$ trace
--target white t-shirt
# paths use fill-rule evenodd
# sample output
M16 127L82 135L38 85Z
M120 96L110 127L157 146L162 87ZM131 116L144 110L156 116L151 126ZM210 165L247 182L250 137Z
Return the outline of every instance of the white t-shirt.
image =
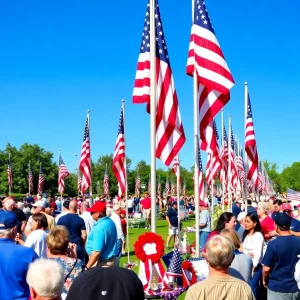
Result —
M28 236L24 244L26 247L34 249L34 250L40 258L47 258L46 251L46 239L47 235L45 231L41 229L37 229L37 230L31 232Z
M131 198L127 200L127 204L128 208L132 208L133 206L133 200L135 200Z
M79 216L84 220L86 228L86 233L89 234L92 230L94 226L95 222L93 218L89 212L86 211Z

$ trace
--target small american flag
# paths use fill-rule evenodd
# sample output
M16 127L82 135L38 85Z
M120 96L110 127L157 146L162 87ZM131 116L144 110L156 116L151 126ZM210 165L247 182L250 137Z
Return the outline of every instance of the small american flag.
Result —
M33 191L33 174L31 164L29 161L29 179L28 177L29 183L29 192L32 193Z
M150 175L149 173L148 187L148 193L151 194L151 180Z
M200 133L200 137L201 141L207 144L211 144L211 138L213 131L212 121L219 111L223 108L230 98L230 90L234 84L234 81L229 69L222 51L218 42L207 11L206 6L203 0L194 0L194 21L191 34L187 66L187 74L194 77L194 70L196 71L199 85L198 87L199 107Z
M258 174L258 157L257 148L254 129L254 125L252 116L252 112L250 98L249 94L248 93L247 106L247 115L246 119L245 138L245 150L248 156L249 168L247 176L248 179L255 184L257 184Z
M175 186L173 178L171 180L171 194L174 195L175 193Z
M126 186L126 171L125 167L126 163L125 144L124 125L124 117L123 106L122 106L119 120L117 136L116 143L114 151L112 169L115 175L118 182L118 198L121 199L122 195L125 194Z
M165 187L165 191L166 195L169 195L170 191L170 186L168 178L166 180Z
M109 180L107 166L106 167L104 177L103 187L104 193L104 195L108 195L109 193Z
M82 174L81 191L83 195L85 191L88 187L90 187L92 182L91 167L90 145L89 121L89 115L88 115L85 126L83 140L79 165L79 168Z
M186 181L184 180L182 192L185 197L186 191Z
M136 196L139 197L140 193L140 183L141 183L140 179L140 175L138 173L136 179L136 184L135 188Z
M180 114L179 106L175 87L165 38L161 21L159 8L157 0L155 0L155 12L156 44L156 55L157 93L156 98L151 101L156 101L157 105L156 118L156 157L162 160L165 165L169 166L172 161L182 147L186 140ZM133 94L133 103L145 103L150 104L150 0L147 7L142 40L138 62Z
M178 173L179 163L178 159L178 155L174 157L172 169L173 174L178 177L179 174Z
M161 182L159 177L157 188L157 195L159 195L160 197L161 193Z
M7 171L8 179L8 185L10 189L12 186L12 167L10 158L9 158Z
M78 174L77 187L77 191L80 192L81 192L81 190L82 178L80 173L78 169Z
M223 135L222 148L220 157L222 162L222 168L220 176L221 183L227 186L228 166L228 139L226 129L224 124L223 127Z
M231 179L231 189L234 190L237 186L238 181L237 183L238 176L237 169L235 163L235 148L233 132L232 127L231 125L230 130L230 137L231 149L230 154L231 154L229 158L229 162L231 166L231 174L229 174L229 175Z
M182 276L182 266L181 268L182 260L180 254L177 248L174 248L174 250L172 258L170 260L168 268L166 273L168 277L169 276Z
M200 147L198 147L199 151L198 152L198 162L197 160L198 166L198 176L199 194L199 198L200 200L204 200L204 186L203 169L201 157L201 152Z
M38 184L38 194L42 194L43 190L44 182L44 175L43 173L41 163L40 165L39 177Z
M62 194L64 193L65 184L64 183L64 178L68 176L69 174L69 173L61 156L60 154L59 159L59 166L58 183L58 192Z

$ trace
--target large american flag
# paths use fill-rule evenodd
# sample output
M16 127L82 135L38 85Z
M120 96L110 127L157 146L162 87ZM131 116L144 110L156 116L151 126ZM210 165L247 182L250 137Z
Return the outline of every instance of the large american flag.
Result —
M10 189L12 186L12 167L10 158L9 157L7 170L8 180L8 185Z
M59 165L58 182L58 192L62 194L64 193L65 184L64 183L64 178L68 176L69 174L69 173L63 160L60 154L59 159Z
M83 195L85 191L89 186L90 188L92 180L91 173L91 163L90 148L90 144L89 123L89 117L87 117L85 126L84 131L82 147L81 151L81 155L79 164L79 168L82 174L81 191Z
M245 134L245 150L247 154L248 158L248 165L249 167L247 177L249 180L255 184L257 184L258 174L258 157L257 148L254 129L254 125L252 116L252 112L250 98L249 94L248 93L247 106L247 112Z
M104 176L103 185L104 195L108 195L109 193L109 178L108 174L107 165L106 167Z
M40 165L39 177L38 184L38 194L42 194L43 190L44 182L44 175L43 173L41 163Z
M122 106L119 120L117 136L116 143L114 151L112 169L115 175L118 182L118 198L121 199L122 195L125 194L126 188L126 163L125 144L124 125L124 121L123 106Z
M135 188L136 196L139 197L140 193L140 187L141 179L140 181L140 176L137 172L136 183Z
M157 109L156 114L156 157L162 160L165 165L169 166L172 161L182 147L186 140L180 114L179 106L170 63L166 42L164 34L157 0L155 2L156 53L156 68L157 86L156 105ZM134 86L133 97L133 103L147 103L149 109L150 99L150 6L149 1L146 13L143 34Z
M209 143L210 137L213 133L212 121L219 111L223 108L230 98L230 90L234 84L234 81L226 62L222 51L218 42L208 14L204 0L194 0L194 21L192 27L188 57L187 68L187 75L194 76L194 69L197 74L199 86L198 88L199 104L200 138L203 142Z
M295 190L288 188L287 193L287 201L294 201L292 200L300 201L300 193L295 191Z
M29 163L29 173L28 177L29 183L29 192L32 193L33 191L33 173L30 161Z

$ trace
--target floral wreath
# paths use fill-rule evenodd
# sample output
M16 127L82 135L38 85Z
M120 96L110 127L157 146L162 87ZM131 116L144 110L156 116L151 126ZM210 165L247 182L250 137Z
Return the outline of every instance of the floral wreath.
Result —
M196 272L194 268L192 263L191 262L187 260L182 263L182 267L183 271L187 271L191 272L192 276L191 280L190 281L190 285L192 285L196 283L197 283L197 277Z
M164 242L161 236L151 232L148 232L144 234L139 236L138 240L135 242L134 246L136 257L143 262L147 261L146 260L146 259L150 260L154 264L159 262L161 258L164 254ZM152 244L154 243L156 247L156 252L151 254L147 254L144 249L144 246L148 244Z

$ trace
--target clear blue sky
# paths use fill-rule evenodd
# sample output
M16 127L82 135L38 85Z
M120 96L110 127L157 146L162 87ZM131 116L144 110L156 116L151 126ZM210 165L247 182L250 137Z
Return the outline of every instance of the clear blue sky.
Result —
M126 99L126 124L127 154L133 161L133 168L140 159L150 161L149 115L145 114L145 105L133 105L131 98L147 2L146 0L117 1L98 1L94 0L78 1L2 0L0 8L0 95L2 119L0 138L0 150L9 142L17 148L25 142L36 143L55 154L53 159L58 160L58 149L62 148L62 155L69 170L75 171L77 160L73 153L80 153L87 108L91 110L91 137L92 157L94 161L101 155L112 153L114 149L122 98ZM232 114L233 129L243 143L244 135L244 81L248 81L251 98L258 149L260 157L277 163L281 167L299 160L299 131L300 127L298 89L300 81L299 63L300 29L300 1L242 1L238 0L224 1L207 0L206 4L216 33L236 83L232 90L230 103L225 107L225 115ZM181 152L182 166L189 168L193 163L193 116L192 79L185 74L191 22L191 1L160 0L160 10L187 140ZM220 115L216 120L220 131ZM163 167L162 163L157 160L157 167Z

